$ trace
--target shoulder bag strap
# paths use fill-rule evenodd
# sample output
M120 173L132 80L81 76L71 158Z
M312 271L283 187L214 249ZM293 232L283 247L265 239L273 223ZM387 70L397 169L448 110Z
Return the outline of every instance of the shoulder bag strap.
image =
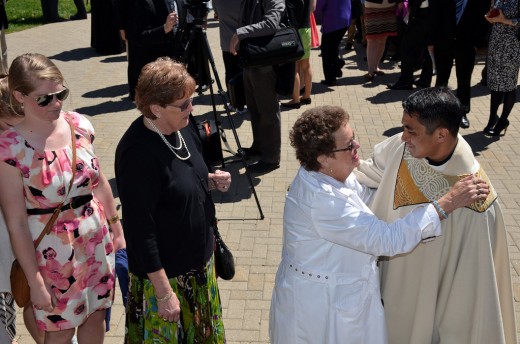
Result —
M71 120L66 120L69 125L71 133L72 155L72 176L69 184L69 188L63 202L54 210L53 214L47 223L45 227L37 239L34 244L35 249L36 249L45 235L49 233L52 227L61 211L61 207L62 207L70 192L72 188L74 179L76 174L76 138L74 129L74 125L72 124Z

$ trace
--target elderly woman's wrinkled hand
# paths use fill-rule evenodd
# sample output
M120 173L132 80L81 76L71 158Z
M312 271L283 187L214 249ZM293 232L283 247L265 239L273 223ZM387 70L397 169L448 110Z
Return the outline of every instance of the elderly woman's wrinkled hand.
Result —
M180 319L180 303L175 293L171 290L162 300L160 299L157 300L158 312L158 316L162 318L162 320L170 322L178 322Z
M453 210L457 208L463 207L482 200L486 199L490 191L489 186L483 179L470 175L460 180L453 186L448 194L451 199L450 200L453 206Z
M213 183L214 189L215 189L222 192L227 192L229 189L231 182L231 175L229 172L218 170L216 170L215 173L209 173L208 177L211 182L209 183Z

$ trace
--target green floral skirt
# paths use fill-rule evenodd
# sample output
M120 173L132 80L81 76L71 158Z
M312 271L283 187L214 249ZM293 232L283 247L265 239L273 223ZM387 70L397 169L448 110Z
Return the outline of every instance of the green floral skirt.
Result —
M191 271L183 275L168 280L180 303L181 311L181 317L178 323L165 322L158 315L157 301L152 283L147 279L142 279L130 273L129 297L126 312L126 327L125 344L150 343L156 344L163 343L179 344L184 343L189 344L193 343L218 344L226 342L222 317L222 310L214 266L213 256L202 271Z

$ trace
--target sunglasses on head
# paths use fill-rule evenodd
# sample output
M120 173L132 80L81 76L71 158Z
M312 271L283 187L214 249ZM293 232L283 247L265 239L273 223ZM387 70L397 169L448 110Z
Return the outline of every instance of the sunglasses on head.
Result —
M174 107L180 109L181 112L183 112L187 110L191 104L193 100L193 97L191 97L187 99L183 104L179 106L174 104L168 104L165 106L169 106Z
M41 95L35 98L31 97L30 98L34 99L36 102L38 106L43 107L47 106L53 100L54 96L55 96L57 100L62 101L63 101L67 98L69 94L69 90L68 88L64 88L63 90L57 92L44 95ZM29 97L29 95L25 94L25 95Z

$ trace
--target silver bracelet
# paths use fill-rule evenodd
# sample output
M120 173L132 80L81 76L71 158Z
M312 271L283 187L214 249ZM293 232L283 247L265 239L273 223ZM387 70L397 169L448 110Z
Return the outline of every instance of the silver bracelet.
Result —
M448 217L447 213L446 213L438 203L436 200L432 202L437 211L445 218L443 219L447 219Z

